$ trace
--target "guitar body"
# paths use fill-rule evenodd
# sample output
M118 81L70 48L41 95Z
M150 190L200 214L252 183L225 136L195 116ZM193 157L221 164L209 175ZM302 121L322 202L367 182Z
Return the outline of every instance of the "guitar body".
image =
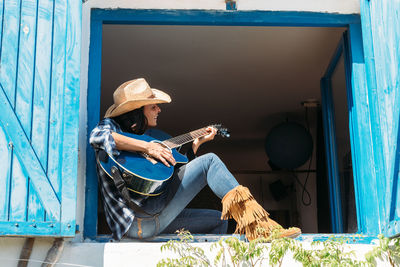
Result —
M174 166L168 167L162 163L151 158L146 158L143 154L134 152L121 151L119 156L115 157L111 155L107 157L100 157L99 163L101 167L108 175L111 179L111 168L114 166L118 167L129 191L133 194L138 194L144 196L155 196L159 195L164 191L168 181L172 176L174 172ZM162 143L159 140L147 135L138 135L127 133L121 133L125 136L149 142L157 142ZM186 164L188 161L187 157L181 154L175 149L171 149L172 154L178 164L179 163Z
M174 172L174 166L167 167L162 163L142 153L122 151L118 157L107 154L103 151L98 152L98 164L107 174L113 180L111 169L114 166L118 168L132 197L144 197L160 195L164 190ZM138 135L127 133L120 133L126 136L132 138L149 142L157 142L169 148L176 162L180 164L184 164L188 162L188 158L178 152L175 148L201 137L209 134L208 127L212 127L216 129L218 134L224 137L229 137L229 133L227 129L218 124L215 124L172 138L162 131L154 129L151 129L145 133L151 134Z

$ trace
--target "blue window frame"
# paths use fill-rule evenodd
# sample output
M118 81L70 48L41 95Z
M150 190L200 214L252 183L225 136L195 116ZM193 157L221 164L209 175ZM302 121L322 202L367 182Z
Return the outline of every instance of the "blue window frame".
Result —
M346 91L345 101L347 101L347 107L351 107L353 101L350 69L351 65L350 57L348 31L346 31L340 41L333 55L325 73L321 79L321 94L323 115L325 138L328 173L328 179L330 191L330 198L332 233L340 233L344 232L343 218L342 195L341 191L343 186L341 185L338 149L336 131L337 133L336 125L334 97L334 90L337 89ZM340 62L343 64L345 75L345 88L333 88L332 81L335 72L339 66ZM352 128L345 129L351 136L350 140L354 140L356 138L351 130ZM352 149L352 159L357 157ZM356 145L352 142L351 146L352 148ZM351 163L353 167L355 162Z
M353 68L354 59L363 62L358 50L362 50L360 16L355 14L347 14L349 15L306 12L285 12L263 11L214 11L192 10L136 10L118 9L114 10L92 9L91 13L88 90L88 123L87 127L89 131L94 128L100 117L100 93L101 71L102 29L102 24L129 24L152 25L196 25L219 26L282 26L305 27L347 27L352 45L350 64ZM89 145L87 149L86 191L84 227L84 237L97 239L97 206L98 196L94 154ZM360 74L363 70L359 70L356 74L351 76L352 88L359 88L364 82L365 77ZM357 185L358 170L362 166L358 164L354 172L355 182ZM354 161L358 158L360 150L355 150ZM360 146L359 143L352 144L352 148ZM349 113L353 116L357 116L356 112ZM360 130L353 134L358 137ZM363 225L362 217L358 225ZM365 233L367 229L358 227ZM357 201L357 210L359 210L359 201ZM358 120L351 120L352 125Z

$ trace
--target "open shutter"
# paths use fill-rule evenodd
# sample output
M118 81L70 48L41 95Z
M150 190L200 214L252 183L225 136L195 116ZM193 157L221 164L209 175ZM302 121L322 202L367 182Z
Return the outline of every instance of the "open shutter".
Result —
M380 213L379 218L375 218L380 232L390 235L400 233L400 189L399 176L400 154L400 129L399 125L400 117L400 6L400 0L360 0L364 48L367 78L369 90L370 107L374 152L374 163L377 176L377 190Z
M81 1L70 0L0 0L0 165L0 235L71 236L75 234L76 186L77 172L79 88L80 60Z

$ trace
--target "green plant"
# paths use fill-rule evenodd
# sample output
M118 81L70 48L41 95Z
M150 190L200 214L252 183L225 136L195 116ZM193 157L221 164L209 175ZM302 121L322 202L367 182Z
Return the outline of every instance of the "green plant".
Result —
M366 262L357 260L355 258L355 251L346 249L345 245L349 243L349 238L337 237L334 236L329 238L325 241L314 241L311 245L311 249L304 253L308 256L305 261L300 260L300 258L293 257L302 263L306 266L362 266L366 264Z
M292 239L284 238L279 238L277 239L273 239L270 246L268 255L269 257L269 264L272 266L281 266L283 262L283 259L288 250L294 247L293 241Z
M374 248L369 252L365 255L365 257L368 263L374 266L378 265L377 264L376 261L377 257L383 261L387 261L389 262L391 266L399 266L400 264L400 239L399 237L391 239L380 234L379 236L378 234L379 241L379 245Z
M209 259L205 255L203 249L196 247L192 246L191 243L193 240L193 236L187 231L182 229L182 230L177 231L179 239L179 241L173 240L168 241L167 243L161 246L161 251L170 250L174 251L175 253L179 254L180 258L178 259L171 259L169 258L161 260L157 265L159 267L167 266L168 267L177 266L181 267L186 266L211 266Z
M215 243L211 247L211 249L217 248L219 249L216 256L214 260L214 264L217 265L220 263L225 267L227 260L227 255L234 266L240 266L244 265L253 267L258 265L261 266L264 259L266 259L265 251L266 247L262 239L258 239L253 241L247 242L241 241L235 237L227 237L229 238L224 238Z
M171 250L178 254L181 258L173 259L168 258L160 261L157 266L232 266L236 267L243 266L264 266L268 264L271 266L280 266L284 265L285 255L290 251L293 255L293 259L305 266L377 266L376 258L389 262L393 266L399 266L400 260L400 238L389 239L379 234L379 245L375 247L365 255L366 261L357 260L354 251L349 249L348 244L352 238L337 237L333 236L324 241L316 241L312 242L309 249L304 248L302 242L287 238L277 238L279 235L279 229L275 229L268 239L262 238L248 242L241 241L235 237L222 238L210 246L210 250L217 249L217 253L215 257L212 265L202 249L192 246L193 237L189 232L182 230L178 232L179 241L175 241L171 240L161 247L161 251Z
M325 241L315 241L311 243L311 249L305 249L302 243L298 241L286 238L276 239L272 241L269 256L269 262L271 266L281 266L285 254L290 250L293 254L293 259L299 262L304 266L361 266L365 265L365 262L355 260L355 255L354 251L346 251L345 245L350 240L343 238L332 237Z

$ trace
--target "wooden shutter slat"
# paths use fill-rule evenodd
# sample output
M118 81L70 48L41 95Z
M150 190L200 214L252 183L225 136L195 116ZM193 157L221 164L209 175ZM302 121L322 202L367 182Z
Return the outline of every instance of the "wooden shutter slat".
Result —
M51 70L52 42L53 2L53 0L39 0L37 34L36 47L37 45L36 53L35 68L33 106L32 127L32 135L31 139L32 145L45 171L47 172L47 159L48 139L49 117L50 87Z
M30 138L31 134L32 104L32 100L34 69L34 65L36 45L35 41L36 23L36 11L37 9L36 0L23 0L21 8L21 24L20 31L19 46L24 48L19 51L16 91L16 102L15 111L27 136Z
M2 43L3 29L3 15L4 7L3 9L4 1L5 0L0 0L0 48L2 47ZM0 50L0 60L1 58L1 48Z
M19 31L20 19L20 0L8 0L4 2L3 18L2 39L1 55L0 56L1 62L1 66L0 79L2 84L5 89L5 92L13 108L15 104L15 87L17 68L18 46Z
M23 129L25 132L27 137L30 138L32 133L32 109L33 101L32 97L34 89L34 75L36 55L36 50L41 49L40 45L36 45L37 16L38 4L35 0L26 0L21 2L21 19L19 37L19 47L24 49L19 49L16 90L16 98L15 111ZM26 214L24 219L30 221L42 221L44 217L44 209L37 196L31 180L26 178L28 182L26 184L27 187Z
M7 221L9 212L9 201L11 173L11 162L12 154L9 148L8 144L9 142L3 130L1 130L5 127L0 124L0 221Z
M81 11L81 1L68 1L67 14L66 58L66 68L64 101L65 105L63 116L64 120L63 127L63 140L69 140L69 142L63 142L63 163L66 164L62 166L62 193L63 209L61 222L75 222L76 204L76 179L63 179L66 177L76 177L77 173L78 157L78 132L76 128L79 124L79 101L80 85L79 81L80 71L80 52L81 34L79 29L81 29ZM61 230L63 235L70 235L75 233L75 229L67 225L62 226Z
M54 14L55 12L53 31L53 51L51 81L50 119L49 132L49 157L47 174L58 196L60 197L61 185L61 176L62 166L60 163L62 162L63 144L63 132L60 130L63 126L63 117L61 116L65 107L64 104L65 80L66 46L65 38L67 25L66 16L67 2L64 0L59 0L54 2Z
M31 143L40 160L47 177L48 159L48 151L49 111L51 88L52 56L53 12L53 0L38 1L36 33L36 41L34 73L34 79L32 117ZM31 182L29 191L28 214L28 220L44 221L45 213L39 197ZM55 186L49 181L53 190Z
M27 209L27 221L40 222L46 221L45 220L45 211L41 203L32 181L30 179L29 186L29 193Z
M20 163L18 159L14 154L13 164L12 168L11 191L10 202L9 221L25 221L27 216L28 179L26 175L23 171Z

